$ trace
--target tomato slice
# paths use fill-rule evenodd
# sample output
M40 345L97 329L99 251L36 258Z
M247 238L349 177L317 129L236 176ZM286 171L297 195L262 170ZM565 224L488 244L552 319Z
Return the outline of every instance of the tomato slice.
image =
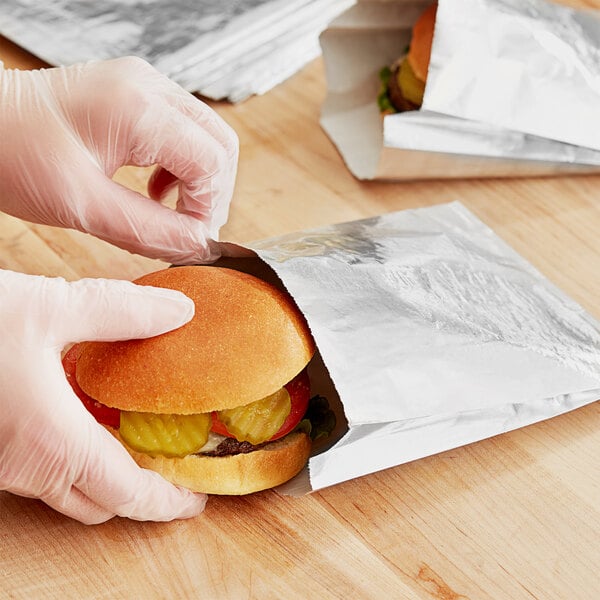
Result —
M99 402L88 395L82 390L76 380L76 366L78 350L78 346L74 345L63 357L62 362L66 377L74 392L79 398L87 409L99 423L118 429L120 425L120 409L109 407ZM293 430L304 416L307 410L310 397L310 383L306 368L285 386L290 396L291 404L290 412L280 428L268 441L273 441L286 435ZM226 427L218 418L217 413L213 411L211 430L216 433L228 437L236 437L228 432Z
M310 383L307 371L305 368L297 376L284 386L290 395L291 405L290 412L280 428L268 441L273 441L283 437L293 430L304 416L307 410L310 397ZM218 434L228 437L236 437L228 431L226 426L218 418L217 412L212 412L212 431Z
M93 399L82 390L76 380L76 366L78 351L77 345L73 345L63 357L62 362L66 377L74 392L79 398L86 408L99 423L118 429L120 425L120 410L115 408L109 407Z

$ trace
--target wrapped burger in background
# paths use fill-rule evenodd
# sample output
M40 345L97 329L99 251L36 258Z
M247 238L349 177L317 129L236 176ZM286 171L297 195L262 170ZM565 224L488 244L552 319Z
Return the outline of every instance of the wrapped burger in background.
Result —
M390 0L386 1L362 0L335 20L321 36L329 92L322 108L321 124L339 150L351 172L360 179L403 179L533 175L598 171L600 167L600 17L598 11L578 10L541 0L438 0L431 49L421 108L392 114L383 114L377 101L381 91L380 70L398 62L408 50L416 23L424 11L431 10L431 1Z

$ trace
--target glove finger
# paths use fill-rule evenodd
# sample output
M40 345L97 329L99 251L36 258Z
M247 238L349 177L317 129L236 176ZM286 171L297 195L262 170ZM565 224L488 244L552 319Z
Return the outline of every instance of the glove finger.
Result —
M100 279L83 279L71 283L63 282L62 295L54 304L59 313L53 321L60 324L56 329L52 345L61 349L69 343L89 340L108 341L143 338L161 334L181 326L190 320L194 313L194 303L182 293L174 290L148 286L140 286L127 281ZM65 314L71 317L65 319Z
M194 516L202 512L207 497L178 488L155 473L140 468L120 443L90 415L73 392L60 365L60 357L47 351L39 363L43 371L43 379L32 382L31 392L44 400L47 405L43 413L28 422L13 454L12 463L20 453L19 464L13 469L16 474L7 490L39 498L54 508L83 522L100 522L116 515L142 520L164 521Z
M50 495L40 498L44 502L49 506L59 512L69 517L88 525L92 525L102 523L114 517L115 513L108 510L98 505L76 488L72 487L66 495L64 494L57 496Z
M91 435L95 442L89 446L90 451L76 482L78 489L100 506L118 515L138 520L167 521L198 516L204 509L208 497L173 485L156 473L139 467L119 442L108 431L96 425Z
M166 169L180 180L181 196L184 200L180 208L183 212L197 216L209 226L218 221L221 225L225 221L235 181L237 166L237 143L234 150L221 144L205 129L188 117L170 107L168 117L158 122L149 122L150 116L140 122L139 129L150 142L137 146L136 156L132 157L135 164L144 165L157 163Z
M163 97L168 104L192 120L200 127L205 130L224 148L230 157L237 157L239 146L238 136L235 131L218 113L205 103L182 88L170 80L167 80L170 88L163 91Z
M213 110L205 104L189 94L177 94L170 98L174 106L190 119L209 132L215 140L221 143L229 158L230 171L229 186L226 192L230 197L233 193L239 153L239 139L234 129L230 126ZM185 181L181 181L179 188L178 209L182 212L195 212L197 203L203 204L215 197L214 181L210 179L203 181L201 186L191 186ZM213 203L209 227L212 238L218 239L218 232L227 220L229 205L222 202Z
M114 182L107 179L96 182L95 196L90 198L85 205L80 204L82 229L115 245L134 253L176 264L193 264L212 262L220 256L212 240L207 227L200 219L186 214L182 214Z

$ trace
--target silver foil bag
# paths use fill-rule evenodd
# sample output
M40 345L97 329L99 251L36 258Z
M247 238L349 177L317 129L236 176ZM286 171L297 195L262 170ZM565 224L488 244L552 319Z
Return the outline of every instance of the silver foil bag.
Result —
M341 399L348 429L334 445L311 458L308 473L284 488L291 493L306 492L498 434L577 408L600 397L600 324L528 263L458 202L429 208L403 211L365 220L334 225L257 242L250 245L277 274L307 318L325 366Z
M528 175L598 171L600 166L600 12L590 10L577 10L542 0L439 0L431 56L422 110L381 116L376 100L380 84L378 72L406 52L415 21L431 0L362 0L331 23L321 37L329 93L322 107L321 124L339 150L352 173L362 179L402 179Z

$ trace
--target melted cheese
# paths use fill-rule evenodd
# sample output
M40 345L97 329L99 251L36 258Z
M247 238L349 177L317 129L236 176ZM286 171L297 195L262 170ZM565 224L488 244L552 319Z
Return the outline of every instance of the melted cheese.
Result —
M210 430L209 434L208 439L206 443L197 453L203 453L210 452L216 449L221 442L227 438Z

